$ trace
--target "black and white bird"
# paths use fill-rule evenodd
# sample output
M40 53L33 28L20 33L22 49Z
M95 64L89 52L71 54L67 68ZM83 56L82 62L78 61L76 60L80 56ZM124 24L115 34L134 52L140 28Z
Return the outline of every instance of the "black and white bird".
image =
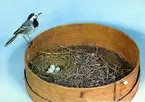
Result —
M5 45L5 47L11 43L20 35L26 40L29 45L29 42L26 38L25 36L28 36L30 39L30 36L28 35L32 34L39 25L38 21L37 20L38 16L42 13L34 14L36 13L31 13L28 17L26 21L21 25L19 29L16 30L13 35L8 41Z

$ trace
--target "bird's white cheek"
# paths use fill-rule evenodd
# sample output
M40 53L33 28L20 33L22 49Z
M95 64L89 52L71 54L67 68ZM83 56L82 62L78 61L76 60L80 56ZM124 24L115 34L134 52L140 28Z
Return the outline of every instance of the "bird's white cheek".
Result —
M30 20L30 21L34 21L34 19L38 18L35 16L33 16Z

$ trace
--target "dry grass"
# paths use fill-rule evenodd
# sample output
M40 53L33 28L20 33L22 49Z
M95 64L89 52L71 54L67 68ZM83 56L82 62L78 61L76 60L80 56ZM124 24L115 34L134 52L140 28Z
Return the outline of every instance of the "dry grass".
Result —
M85 45L81 45L79 46L74 46L64 47L60 46L60 48L56 50L52 53L48 52L40 52L35 59L32 60L30 66L31 70L41 78L51 83L53 83L61 85L70 87L87 88L100 86L112 83L122 78L127 75L132 71L132 67L124 58L113 52L108 51L103 48L92 46ZM46 73L46 72L51 64L53 64L60 67L61 71L57 73L53 74L50 74Z

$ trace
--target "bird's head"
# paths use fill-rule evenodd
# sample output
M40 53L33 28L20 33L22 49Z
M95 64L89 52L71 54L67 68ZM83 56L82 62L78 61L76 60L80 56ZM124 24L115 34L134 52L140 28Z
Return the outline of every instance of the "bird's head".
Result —
M42 13L35 14L37 13L32 13L28 16L27 20L33 21L38 18L38 16Z

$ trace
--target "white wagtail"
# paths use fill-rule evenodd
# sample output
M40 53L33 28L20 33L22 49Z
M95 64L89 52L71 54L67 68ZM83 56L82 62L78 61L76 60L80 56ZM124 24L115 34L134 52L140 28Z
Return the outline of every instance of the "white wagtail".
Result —
M29 41L26 39L25 35L26 37L26 35L31 39L29 35L33 33L38 26L39 24L37 20L38 16L42 13L34 14L36 13L31 13L28 17L26 21L20 26L20 28L15 31L13 35L8 41L5 45L5 47L11 43L16 39L18 35L21 35L28 43L29 45Z

